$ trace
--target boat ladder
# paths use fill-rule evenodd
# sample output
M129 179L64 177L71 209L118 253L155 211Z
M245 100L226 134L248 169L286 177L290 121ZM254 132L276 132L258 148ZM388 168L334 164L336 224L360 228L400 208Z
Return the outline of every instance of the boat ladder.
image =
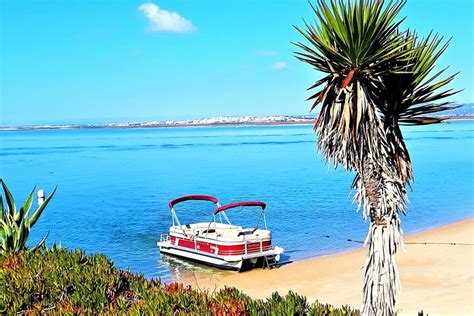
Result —
M266 256L264 256L263 265L264 270L266 268L271 269L277 266L277 261L276 261L274 256L270 257Z

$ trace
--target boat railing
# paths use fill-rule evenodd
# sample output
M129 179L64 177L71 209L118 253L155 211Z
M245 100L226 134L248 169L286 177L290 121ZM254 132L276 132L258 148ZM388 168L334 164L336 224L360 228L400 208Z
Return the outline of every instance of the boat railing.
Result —
M266 245L268 246L264 246L260 247L261 246L253 247L248 247L247 250L243 249L239 250L225 250L219 249L218 253L221 255L244 255L267 251L271 249L271 245Z
M245 237L244 239L245 245L245 250L244 254L247 255L248 253L248 241ZM259 243L260 247L260 252L263 252L263 240L262 238L258 238ZM253 242L252 244L254 244ZM254 250L256 249L252 249ZM254 252L256 251L252 251Z
M168 234L161 234L160 237L160 242L162 242L169 241L170 239L170 235Z

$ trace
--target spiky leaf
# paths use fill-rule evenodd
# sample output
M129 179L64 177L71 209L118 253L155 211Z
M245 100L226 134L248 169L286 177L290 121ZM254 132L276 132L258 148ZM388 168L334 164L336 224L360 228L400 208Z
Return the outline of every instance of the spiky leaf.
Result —
M3 189L5 193L6 203L7 201L8 212L12 217L14 216L16 212L16 208L15 204L14 199L10 191L3 180L4 179L0 179Z
M34 193L36 189L36 187L34 187L32 191L30 193L28 197L25 201L23 205L17 213L16 213L14 218L17 223L27 216L32 204Z
M30 228L32 228L35 224L39 218L45 208L54 195L57 189L57 187L55 187L55 188L52 192L36 210L28 219L27 222L27 226Z

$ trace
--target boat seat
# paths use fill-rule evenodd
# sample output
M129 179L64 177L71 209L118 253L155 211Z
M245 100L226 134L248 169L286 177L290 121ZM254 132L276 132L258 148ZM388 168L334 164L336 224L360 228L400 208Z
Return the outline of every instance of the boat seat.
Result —
M271 231L263 229L256 229L258 230L254 231L254 235L258 237L263 239L270 238L271 238Z
M210 233L214 233L217 231L214 229L208 229L210 230L205 230L201 233L203 234Z
M240 231L237 236L242 236L255 234L253 233L258 229L254 228L256 229L251 229Z
M241 232L241 229L239 228L231 228L229 229L218 229L218 232L221 236L226 237L235 237L239 236L239 232Z

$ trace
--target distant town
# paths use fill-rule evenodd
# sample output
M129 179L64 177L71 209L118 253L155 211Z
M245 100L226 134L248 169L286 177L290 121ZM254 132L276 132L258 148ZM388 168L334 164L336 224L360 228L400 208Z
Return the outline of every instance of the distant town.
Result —
M216 117L188 120L174 120L160 121L138 122L116 123L90 124L74 124L52 125L18 126L4 127L0 127L0 131L17 130L32 130L55 129L85 129L108 128L146 128L169 127L195 127L218 126L234 126L269 125L295 125L300 124L302 125L313 124L317 114L312 115L280 115L258 116L230 116ZM460 105L458 108L433 115L437 117L441 117L454 120L474 119L474 103Z

